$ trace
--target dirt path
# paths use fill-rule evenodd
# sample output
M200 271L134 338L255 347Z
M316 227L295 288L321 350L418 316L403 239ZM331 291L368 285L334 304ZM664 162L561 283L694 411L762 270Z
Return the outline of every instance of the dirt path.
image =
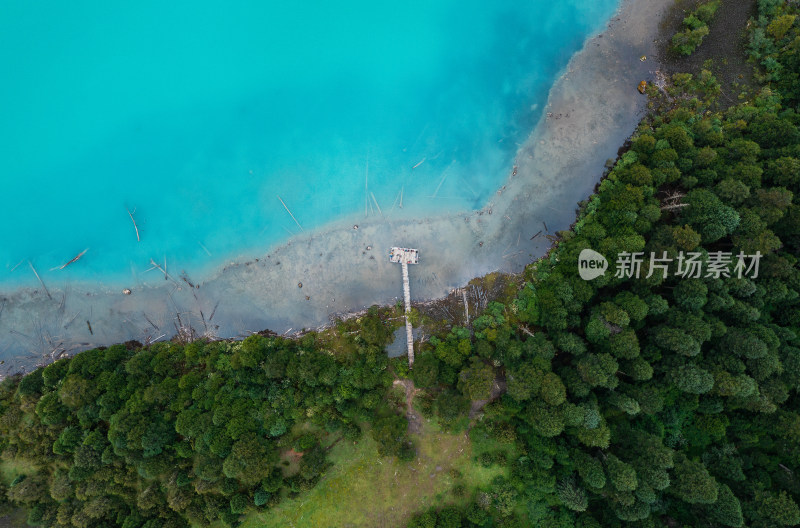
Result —
M406 413L408 423L409 433L420 434L422 427L422 417L413 407L413 398L419 390L415 388L413 381L409 379L395 379L392 385L404 385L406 397L405 401Z

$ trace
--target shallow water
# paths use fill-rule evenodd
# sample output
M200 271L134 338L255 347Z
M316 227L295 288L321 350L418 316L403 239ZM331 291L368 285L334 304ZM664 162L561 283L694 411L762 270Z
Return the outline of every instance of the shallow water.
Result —
M346 216L402 218L480 208L507 177L517 149L541 115L553 80L590 33L600 30L619 0L510 1L447 0L380 3L352 0L341 2L137 2L133 4L82 1L67 3L8 0L0 4L0 100L4 104L0 121L0 174L6 199L0 210L0 286L37 285L27 261L31 261L46 282L78 280L116 284L157 277L158 271L146 273L151 258L167 262L170 270L201 274L237 256L256 256L289 237ZM51 270L88 248L82 259L63 270ZM126 207L132 212L142 237L139 243ZM278 195L295 216L295 222L278 199Z

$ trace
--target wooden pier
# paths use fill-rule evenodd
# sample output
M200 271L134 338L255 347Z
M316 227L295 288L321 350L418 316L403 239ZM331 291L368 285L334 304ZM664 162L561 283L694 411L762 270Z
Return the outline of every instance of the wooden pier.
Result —
M393 247L390 253L390 261L401 264L403 283L403 287L405 310L405 322L407 337L407 344L409 368L413 368L414 356L413 329L409 317L411 306L410 290L408 264L418 264L419 260L419 251L416 249Z

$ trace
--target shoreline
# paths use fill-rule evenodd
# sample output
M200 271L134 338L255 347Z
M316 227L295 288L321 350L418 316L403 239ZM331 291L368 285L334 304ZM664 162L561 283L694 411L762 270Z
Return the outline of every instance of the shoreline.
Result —
M374 304L392 304L402 296L400 269L388 261L387 252L392 245L420 248L421 263L411 269L411 297L417 301L440 298L474 278L494 271L515 272L546 253L551 245L544 235L566 229L574 222L577 203L591 195L608 159L612 159L639 122L647 100L635 90L639 80L651 80L659 64L655 59L660 20L673 0L624 0L602 32L587 39L551 87L543 116L520 148L505 183L481 210L411 220L356 220L352 217L337 220L316 231L298 235L259 258L229 263L193 288L179 278L155 287L156 281L130 285L134 294L127 296L109 286L78 284L59 289L51 286L52 300L39 289L21 288L8 295L0 310L0 358L6 360L0 371L23 368L87 348L131 340L168 338L186 327L223 338L237 338L267 328L280 334L328 324L332 315L355 312Z

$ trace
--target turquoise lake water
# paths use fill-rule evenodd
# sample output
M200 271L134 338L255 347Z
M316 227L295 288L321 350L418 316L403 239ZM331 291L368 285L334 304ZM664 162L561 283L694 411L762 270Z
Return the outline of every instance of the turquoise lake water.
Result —
M272 1L72 2L5 0L0 5L0 173L4 198L0 213L0 285L37 285L26 261L31 261L45 280L69 279L117 282L149 268L149 259L168 260L170 269L200 273L240 255L256 256L301 231L278 200L279 195L306 231L337 219L441 213L482 207L509 175L516 151L541 116L551 84L588 36L601 30L618 5L618 0L411 0L390 3L358 0L277 2ZM83 258L63 271L49 271L87 249ZM126 208L134 214L142 238L139 243ZM402 191L404 209L396 207Z

